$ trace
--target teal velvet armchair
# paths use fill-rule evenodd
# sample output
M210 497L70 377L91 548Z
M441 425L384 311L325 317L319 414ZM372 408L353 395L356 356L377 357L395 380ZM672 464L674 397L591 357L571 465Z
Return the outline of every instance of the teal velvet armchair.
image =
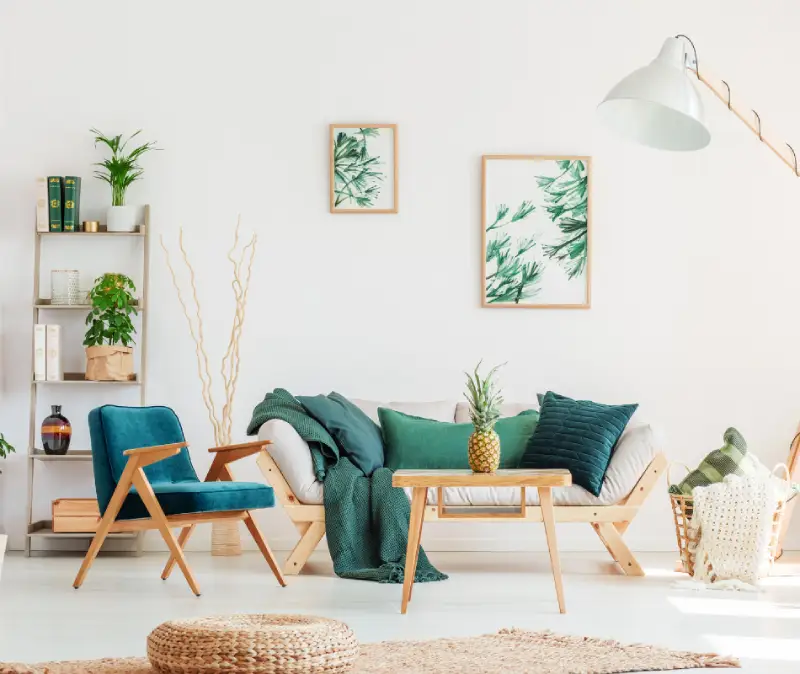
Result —
M205 481L200 481L192 465L181 425L173 410L166 407L126 407L106 405L90 411L89 418L95 485L102 519L74 583L75 589L80 588L108 533L158 529L172 554L161 576L166 580L177 562L194 594L200 596L199 588L183 553L183 548L197 524L222 520L243 521L280 584L285 587L285 582L274 557L251 514L252 510L273 507L275 500L272 488L262 483L235 482L228 463L263 451L268 442L262 441L209 449L214 458ZM177 540L171 529L182 528Z

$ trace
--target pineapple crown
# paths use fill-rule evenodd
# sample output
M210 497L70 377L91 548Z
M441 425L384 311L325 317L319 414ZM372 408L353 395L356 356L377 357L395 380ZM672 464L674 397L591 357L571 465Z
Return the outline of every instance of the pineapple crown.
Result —
M491 431L500 414L499 407L503 403L503 399L495 384L494 377L497 371L502 365L496 366L489 371L485 378L481 379L479 372L482 361L480 361L476 367L473 374L465 373L467 377L467 390L464 395L469 404L471 420L477 431Z

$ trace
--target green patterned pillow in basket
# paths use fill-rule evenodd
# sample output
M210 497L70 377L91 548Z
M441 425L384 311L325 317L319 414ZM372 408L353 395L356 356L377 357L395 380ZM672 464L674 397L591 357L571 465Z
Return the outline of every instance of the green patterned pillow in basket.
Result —
M749 476L756 475L768 475L769 471L753 454L748 453L746 441L736 428L728 428L723 435L725 444L707 455L696 469L692 471L677 485L670 485L669 492L675 494L690 496L694 487L705 486L723 481L727 475Z

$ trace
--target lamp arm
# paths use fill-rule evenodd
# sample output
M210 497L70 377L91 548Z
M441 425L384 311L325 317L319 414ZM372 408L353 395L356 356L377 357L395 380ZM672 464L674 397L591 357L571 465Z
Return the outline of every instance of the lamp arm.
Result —
M700 73L698 66L697 51L694 44L688 36L680 34L675 38L683 38L688 41L692 48L694 56L693 64L687 57L686 68L691 72L718 98L727 106L729 110L749 128L777 157L793 171L796 176L800 177L798 166L797 156L793 148L789 143L785 143L792 154L792 161L777 149L775 145L764 137L761 126L761 116L754 110L749 111L754 115L755 123L746 118L731 102L731 89L727 82L721 80L727 90L725 94Z

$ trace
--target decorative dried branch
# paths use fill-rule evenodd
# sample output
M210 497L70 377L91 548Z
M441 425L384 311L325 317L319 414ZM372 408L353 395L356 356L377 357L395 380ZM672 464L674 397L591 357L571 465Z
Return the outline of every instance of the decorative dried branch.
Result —
M245 317L245 310L256 246L257 236L253 235L249 243L243 247L237 259L234 255L239 245L240 217L237 221L233 246L227 256L233 266L233 280L231 284L234 293L235 305L233 322L228 346L222 360L221 371L225 395L220 418L213 397L213 386L208 356L205 348L202 316L198 297L194 271L183 244L183 229L179 229L179 246L184 263L188 271L192 298L195 309L193 318L188 308L162 236L161 243L179 300L189 325L190 334L194 342L199 376L201 381L203 398L214 432L215 443L219 446L230 444L232 436L232 412L239 372L240 354L239 346Z
M238 380L240 359L239 344L244 323L246 303L257 240L255 233L248 244L244 246L237 262L234 256L239 239L240 218L236 228L234 243L227 256L233 267L233 277L232 286L236 304L231 334L227 350L222 360L221 371L225 388L225 404L223 408L223 418L224 430L229 442L232 432L232 409ZM242 270L247 260L247 271L246 278L242 279Z

